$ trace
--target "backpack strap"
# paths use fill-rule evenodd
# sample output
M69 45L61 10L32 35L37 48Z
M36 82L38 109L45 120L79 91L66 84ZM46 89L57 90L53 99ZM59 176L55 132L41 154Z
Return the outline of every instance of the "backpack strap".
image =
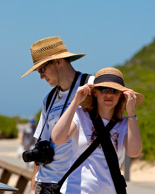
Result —
M80 86L85 85L83 84L88 83L88 78L89 80L90 75L86 73L82 74L82 75L80 83Z
M53 88L50 92L47 98L46 105L46 112L50 104L52 98L56 90L57 86ZM88 82L88 80L90 76L89 74L84 73L84 75L83 73L81 77L80 86L81 86Z
M50 104L52 98L56 90L57 86L53 88L50 92L47 98L46 105L46 111L47 111Z

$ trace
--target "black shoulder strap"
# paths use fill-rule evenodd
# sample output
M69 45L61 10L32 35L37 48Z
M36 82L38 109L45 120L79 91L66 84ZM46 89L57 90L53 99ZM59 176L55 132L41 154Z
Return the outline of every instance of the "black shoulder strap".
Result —
M62 185L67 177L79 166L88 158L93 151L97 148L100 143L100 140L98 136L93 142L79 157L73 164L70 168L58 183L59 186L63 186ZM109 132L114 126L117 123L115 123L111 121L110 121L106 127L105 126L105 130Z
M81 78L80 85L81 86L88 82L88 80L90 76L89 74L84 73Z
M111 174L111 176L113 180L117 194L126 194L126 186L127 186L123 176L120 171L118 159L117 155L108 133L107 132L104 128L105 128L101 118L99 115L96 118L94 115L93 111L90 112L90 117L97 132L97 136L99 139L101 143L102 148Z
M57 86L53 88L50 92L47 98L46 105L46 112L50 104L52 97L54 94L56 90ZM88 80L90 76L89 74L84 73L84 75L83 73L81 77L80 86L81 86L88 82Z
M47 98L46 105L46 113L47 111L50 104L50 108L51 109L53 105L57 95L58 91L59 90L56 90L60 88L57 88L61 86L57 86L53 89L52 89ZM73 90L77 80L80 74L81 73L76 71L73 81L68 94L62 109L60 116L61 118L61 114L62 115L64 111L69 98ZM39 137L39 141L41 140L41 136L43 132L46 122L48 118L48 113L49 115L50 110L49 110L47 114L46 114L46 118L43 126ZM53 97L53 101L52 98L52 97ZM50 101L52 100L52 102ZM53 96L54 95L54 98Z
M46 112L50 104L52 97L54 94L56 90L57 86L53 88L50 92L47 98L46 105Z

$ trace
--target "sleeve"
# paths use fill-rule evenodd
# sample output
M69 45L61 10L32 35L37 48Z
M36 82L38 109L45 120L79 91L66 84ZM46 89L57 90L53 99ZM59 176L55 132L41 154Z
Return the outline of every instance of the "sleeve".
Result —
M46 108L46 104L47 96L49 95L47 95L43 102L41 115L39 121L39 122L35 131L34 135L33 136L38 139L39 137L44 124L46 116L46 110L45 112Z
M40 117L39 122L35 131L34 136L34 137L38 139L40 135L43 124L43 115L42 112Z
M93 84L94 82L94 80L95 76L90 76L88 80L88 84Z
M78 111L77 109L74 115L73 120L73 121L75 124L78 130L79 126L79 122Z
M127 117L124 116L123 118L125 126L124 129L125 127L124 133L124 137L128 132L128 121Z

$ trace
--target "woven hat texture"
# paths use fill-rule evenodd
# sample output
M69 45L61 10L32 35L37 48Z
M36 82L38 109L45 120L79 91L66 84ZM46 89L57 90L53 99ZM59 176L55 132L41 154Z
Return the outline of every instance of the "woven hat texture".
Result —
M49 60L64 58L69 58L70 60L70 62L77 60L86 55L87 54L76 54L69 52L68 51L65 45L61 39L60 37L51 37L43 39L42 39L34 43L30 49L31 50L31 54L33 62L33 67L25 73L22 77L26 76L27 75L33 71L35 70L46 62L51 61Z
M120 70L116 69L118 68L111 67L107 67L100 70L96 73L94 80L94 87L93 85L92 89L96 87L106 87L113 88L118 90L123 91L129 88L125 87L123 75ZM89 108L86 106L89 106L92 99L92 95L88 95L85 100L81 103L81 106L85 108ZM140 105L144 100L144 96L142 94L135 92L137 98L136 99L136 107Z

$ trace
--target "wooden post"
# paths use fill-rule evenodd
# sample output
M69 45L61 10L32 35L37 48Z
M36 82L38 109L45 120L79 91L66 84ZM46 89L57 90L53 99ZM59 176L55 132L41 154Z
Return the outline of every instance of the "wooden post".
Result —
M23 168L18 167L0 160L0 169L2 169L2 173L0 179L1 182L7 184L9 180L11 175L14 174L16 174L18 176L18 180L15 184L15 187L20 190L16 192L19 194L23 194L24 191L27 185L27 184L32 178L33 173L30 171Z
M6 169L4 169L1 176L0 181L6 184L7 184L7 183L9 180L11 176L11 173Z
M19 176L18 180L15 187L19 189L18 193L21 194L23 194L28 182L27 178L26 180L25 177L21 176Z
M124 165L124 169L125 175L124 173L125 179L126 181L130 181L130 167L131 163L131 159L126 153Z

